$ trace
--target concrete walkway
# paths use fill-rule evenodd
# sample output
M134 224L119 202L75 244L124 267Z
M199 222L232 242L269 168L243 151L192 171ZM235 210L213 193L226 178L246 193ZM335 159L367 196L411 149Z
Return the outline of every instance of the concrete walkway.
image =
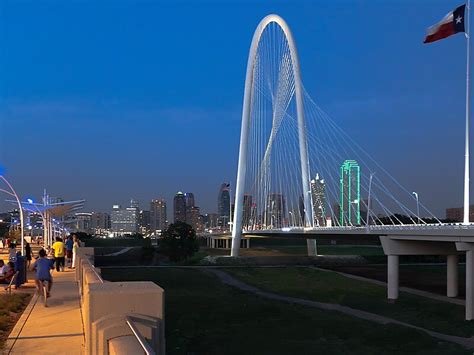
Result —
M224 283L228 285L239 289L243 291L249 292L265 298L293 304L297 304L329 311L336 311L354 317L381 324L387 324L391 323L425 332L431 336L441 340L456 343L463 346L468 349L474 349L474 338L467 338L449 335L433 331L387 317L372 313L336 304L320 302L281 295L276 293L263 291L253 286L247 284L218 269L207 269L206 271L215 275Z
M44 307L42 297L34 296L9 336L4 348L4 354L25 354L29 353L46 354L84 354L84 333L80 306L78 285L75 280L75 272L67 268L65 272L53 273L54 282L51 296L48 300L48 307Z

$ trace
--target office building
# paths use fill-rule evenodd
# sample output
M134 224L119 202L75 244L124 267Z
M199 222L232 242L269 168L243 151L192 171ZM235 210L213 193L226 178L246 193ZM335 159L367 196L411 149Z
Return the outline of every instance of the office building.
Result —
M179 221L184 222L186 222L186 199L185 194L181 192L177 192L174 198L173 210L174 212L174 221L175 223Z
M313 215L313 226L326 226L326 206L325 183L324 179L320 178L319 174L316 174L316 177L310 181L310 185L312 201Z
M460 207L456 208L447 208L446 211L446 218L448 221L457 222L463 222L463 217L464 209L463 207ZM474 205L470 205L469 210L469 219L471 222L474 221Z
M150 232L151 224L151 211L145 210L140 210L138 216L138 222L139 232L144 235L148 234Z
M157 231L164 231L167 227L167 212L166 201L163 199L155 199L151 201L150 208L150 224L151 232L154 233Z
M266 201L264 223L267 228L283 228L286 224L286 204L285 199L283 195L278 193L273 193L268 195Z
M230 183L222 183L219 190L218 197L217 206L218 210L217 210L219 221L218 219L219 226L223 229L229 229L230 215L231 211L230 210Z
M193 193L186 192L188 193L184 193L186 205L186 220L185 220L189 225L194 226L197 221L193 219L197 216L193 216L193 210L195 206L195 202L194 195Z
M356 226L361 224L360 211L360 168L358 164L355 160L347 160L341 165L340 172L340 207L339 222L341 226Z
M106 235L107 233L111 228L111 219L109 214L108 213L100 212L92 212L91 215L91 222L90 220L91 228L95 234L102 235Z
M253 224L252 215L252 205L253 207L252 200L252 196L250 195L244 195L243 198L243 207L242 224L242 228L247 229Z
M93 234L96 232L95 231L92 227L92 213L82 212L77 212L79 213L75 213L75 230L73 231L80 232L81 232L89 234Z
M187 219L186 223L190 225L197 231L198 231L199 227L199 222L200 208L196 206L191 206L193 207L189 207L187 211Z
M123 208L119 205L113 205L111 216L111 229L115 236L122 236L128 234L134 234L138 232L138 216L139 212L136 207L131 207Z

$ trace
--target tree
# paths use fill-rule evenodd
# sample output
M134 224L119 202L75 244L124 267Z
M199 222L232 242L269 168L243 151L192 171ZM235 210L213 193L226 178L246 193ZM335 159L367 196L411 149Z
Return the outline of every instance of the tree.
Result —
M199 250L199 246L194 229L189 225L183 222L178 222L169 225L167 229L163 232L159 247L160 252L172 261L177 262L184 260L190 257Z

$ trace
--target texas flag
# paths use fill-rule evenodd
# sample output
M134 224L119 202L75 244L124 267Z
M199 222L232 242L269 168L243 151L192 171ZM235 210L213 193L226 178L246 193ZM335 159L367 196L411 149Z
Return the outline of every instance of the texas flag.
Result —
M424 43L429 43L446 38L457 33L461 32L465 32L464 18L465 16L465 5L461 5L453 11L447 14L441 21L434 25L428 28Z

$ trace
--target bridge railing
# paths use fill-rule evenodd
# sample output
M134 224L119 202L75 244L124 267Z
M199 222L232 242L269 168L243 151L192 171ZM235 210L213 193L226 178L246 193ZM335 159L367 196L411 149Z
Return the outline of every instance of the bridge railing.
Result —
M410 224L388 225L351 226L311 227L289 227L268 229L250 230L245 230L242 232L249 234L259 232L257 233L273 232L277 231L286 232L300 232L323 231L370 231L392 231L401 230L405 231L410 230L416 231L417 230L474 230L474 223L467 225L460 223L427 223L425 224Z
M142 346L146 345L156 354L165 354L164 315L164 290L152 282L106 282L101 276L100 269L94 266L94 248L83 248L78 249L76 257L76 279L79 285L81 300L81 310L84 323L85 343L85 353L93 355L104 354L114 354L147 353ZM134 328L129 327L132 321Z

